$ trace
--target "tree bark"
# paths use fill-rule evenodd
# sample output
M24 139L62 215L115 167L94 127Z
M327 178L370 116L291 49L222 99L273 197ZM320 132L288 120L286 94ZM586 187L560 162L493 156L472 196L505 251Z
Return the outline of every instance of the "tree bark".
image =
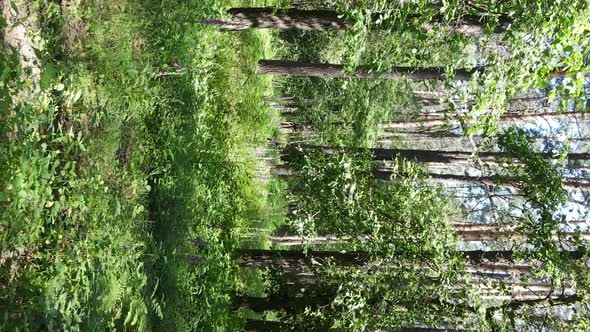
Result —
M508 250L487 251L483 250L474 250L472 251L460 251L461 255L471 264L475 263L479 264L489 262L503 261L506 262L515 262L514 251ZM587 253L583 250L574 250L570 251L560 251L560 256L564 259L579 259L583 258Z
M259 320L248 319L243 331L248 332L275 332L298 331L296 324L277 321ZM404 327L399 331L404 332L461 332L465 331L464 329L450 328L417 327ZM326 331L333 332L343 332L346 330L333 328L324 328L316 331L321 332Z
M336 11L324 10L281 9L274 7L234 8L227 11L231 17L230 21L217 20L213 19L202 21L202 24L215 25L224 31L241 31L251 29L273 29L310 31L343 30L348 28L350 24ZM445 22L444 15L436 15L420 27L426 32L441 27L450 32L471 36L482 34L484 30L484 23L485 17L483 13L479 15L465 15L452 22ZM504 33L512 21L510 17L502 14L499 18L499 24L494 28L493 33ZM407 18L409 22L420 19L420 15L413 15ZM392 25L391 22L383 22L379 25L384 29ZM381 20L381 13L374 13L374 21Z
M422 113L423 118L409 121L391 121L380 125L381 128L388 129L398 129L415 128L428 127L443 126L447 124L449 121L444 119L444 113L440 112ZM585 114L584 112L576 111L574 112L565 112L561 113L553 112L511 112L505 113L500 116L500 121L521 120L525 120L543 118L556 119L574 117ZM435 115L439 119L432 119Z
M274 7L264 7L262 8L233 8L227 11L231 16L230 21L212 20L206 20L201 23L212 25L217 25L222 31L240 31L252 29L270 29L314 31L335 30L342 30L348 28L345 20L339 17L338 13L334 11L320 10L278 9Z
M296 235L294 236L274 236L270 238L271 242L276 245L291 246L296 246L306 244L312 245L333 244L343 243L351 238L349 237L340 237L336 235L328 235L306 238Z
M263 298L255 297L235 297L235 305L250 309L256 312L261 312L275 310L282 310L289 313L298 314L304 312L307 307L316 307L322 305L327 305L331 303L332 298L328 296L305 296L301 298L291 298L279 296L272 296Z
M513 225L507 224L454 224L455 232L457 236L464 241L481 241L505 239L526 239L528 235L517 232L517 231ZM573 240L576 231L567 231L563 233L564 240ZM588 241L590 240L590 232L580 232L579 236L581 240ZM560 240L556 234L552 239L555 241Z
M501 309L517 310L527 306L533 306L538 304L549 303L552 305L561 305L572 304L583 300L583 297L577 294L570 295L559 295L549 298L519 300L510 301L505 304L493 307L487 308L488 311L500 310Z
M479 183L492 185L496 185L512 187L517 183L522 181L522 179L518 177L494 175L486 176L471 176L451 174L428 173L431 179L438 182L458 184L461 185L471 185ZM590 183L585 180L563 178L563 188L570 190L585 189L590 189ZM388 169L379 168L372 171L373 172L374 177L381 180L391 180L394 172Z
M243 331L248 332L277 332L294 331L292 324L290 324L278 321L258 320L248 319L244 327Z
M344 66L339 64L321 63L311 63L281 60L260 60L258 64L258 74L329 78L383 79L394 80L403 79L419 81L420 80L430 80L445 81L450 78L455 81L469 81L474 74L483 72L484 67L480 67L469 70L467 69L455 69L450 77L447 74L445 68L439 67L426 68L406 67L394 67L388 72L380 73L371 71L370 68L363 67L350 74L346 72ZM548 74L553 78L562 78L567 76L568 72L561 70ZM584 77L590 77L590 71L582 73Z
M273 167L271 170L271 174L276 177L284 179L288 179L292 177L294 174L294 173L290 168L286 167Z
M380 73L372 72L368 69L362 68L350 74L346 73L343 66L338 64L318 63L308 63L292 61L274 60L260 60L258 70L259 74L315 77L328 78L343 78L372 79L379 78L393 80L399 79L420 80L446 80L448 77L444 68L435 67L431 68L395 67L389 72L385 73ZM455 69L453 77L453 81L465 81L470 79L474 73L480 71L480 69L474 69L470 70L462 69Z
M485 241L508 240L527 239L526 234L521 234L517 232L513 225L507 224L454 224L455 234L458 238L465 242L474 241ZM343 244L351 238L349 236L327 235L305 238L297 235L291 236L274 236L270 237L271 242L276 245L280 245L290 247L297 247L305 244L314 246L323 245L330 245ZM590 232L580 232L580 240L590 241ZM570 240L574 238L575 232L571 231L563 234L565 240ZM556 234L553 238L554 241L559 240Z
M330 259L341 265L361 265L365 263L369 257L368 253L364 252L348 252L344 253L336 251L307 251L307 255L303 250L275 250L253 249L240 249L236 251L240 257L240 267L244 267L249 268L254 267L258 268L272 266L280 266L288 268L299 266L312 266L321 264L322 261Z
M468 151L453 151L431 150L401 149L371 148L341 147L320 146L303 144L294 145L290 144L285 147L281 152L281 157L284 161L299 159L304 156L305 151L320 151L326 154L330 154L354 152L371 152L373 160L382 161L391 161L397 158L401 158L423 163L452 163L456 161L468 160L474 156L474 152ZM504 152L481 151L477 153L477 157L481 159L489 159L506 158L510 155ZM590 153L570 153L566 156L570 160L586 160L590 159ZM548 159L553 158L553 153L538 153L538 155Z
M235 252L240 256L240 267L249 268L257 268L279 266L289 269L305 266L312 267L320 264L324 261L330 259L339 265L348 266L357 265L357 266L366 264L370 258L369 253L357 251L353 252L323 251L316 251L310 250L306 253L302 250L275 250L253 249L239 249ZM483 264L490 266L498 263L510 265L515 262L514 251L508 250L473 250L471 251L460 251L459 254L464 257L468 264L479 266ZM580 259L586 255L585 251L581 250L574 250L570 251L561 251L561 256L565 259ZM523 267L523 269L528 269L528 267Z
M511 278L518 279L518 276L529 273L532 269L531 264L509 263L478 263L476 264L470 263L465 265L465 272L469 273L474 276L476 276L494 279L502 279Z

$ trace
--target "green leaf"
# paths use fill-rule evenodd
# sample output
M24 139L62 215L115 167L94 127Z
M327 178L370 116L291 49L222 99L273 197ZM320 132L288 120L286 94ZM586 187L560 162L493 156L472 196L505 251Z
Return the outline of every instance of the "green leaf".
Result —
M45 90L49 88L53 82L57 74L57 69L53 64L49 63L43 65L40 80L40 85L41 89Z

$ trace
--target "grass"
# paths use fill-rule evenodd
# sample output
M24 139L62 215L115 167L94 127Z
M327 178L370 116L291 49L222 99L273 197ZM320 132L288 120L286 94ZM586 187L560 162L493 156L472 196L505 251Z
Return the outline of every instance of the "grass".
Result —
M275 135L278 118L264 102L273 95L271 79L255 75L256 60L272 56L276 37L267 31L228 34L193 23L205 18L219 16L222 9L236 3L213 1L155 1L149 0L103 1L73 1L61 7L52 2L41 1L26 9L36 13L38 30L29 31L43 42L37 51L43 72L40 81L30 81L22 74L13 51L4 49L1 57L6 69L2 77L3 105L0 126L0 219L0 305L3 309L0 326L4 330L99 330L217 331L238 330L242 319L230 307L230 293L244 285L231 253L255 224L268 225L268 206L275 204L267 199L267 184L256 182L254 150ZM175 62L186 69L182 75L156 77L158 72L173 72Z

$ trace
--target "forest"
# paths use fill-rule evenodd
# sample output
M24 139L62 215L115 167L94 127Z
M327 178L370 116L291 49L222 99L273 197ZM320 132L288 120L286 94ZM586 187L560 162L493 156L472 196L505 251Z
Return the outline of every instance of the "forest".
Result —
M590 331L590 116L590 0L0 0L0 331L354 331L363 332L416 331Z

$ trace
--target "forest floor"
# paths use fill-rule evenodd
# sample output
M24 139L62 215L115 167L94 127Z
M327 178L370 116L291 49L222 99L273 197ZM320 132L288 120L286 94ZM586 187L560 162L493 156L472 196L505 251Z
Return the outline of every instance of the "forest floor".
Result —
M255 228L273 227L273 210L281 208L281 202L269 199L268 192L279 191L276 183L257 180L256 148L264 147L277 135L278 117L267 104L274 97L271 79L255 75L257 59L271 57L277 46L272 32L262 31L228 34L194 22L219 15L224 7L257 5L251 1L211 0L177 1L131 0L40 2L4 0L2 67L0 93L0 303L16 311L0 319L2 330L18 325L40 330L58 326L91 330L132 326L139 330L174 331L212 331L239 330L240 319L231 308L230 291L263 292L256 275L241 274L230 253Z

